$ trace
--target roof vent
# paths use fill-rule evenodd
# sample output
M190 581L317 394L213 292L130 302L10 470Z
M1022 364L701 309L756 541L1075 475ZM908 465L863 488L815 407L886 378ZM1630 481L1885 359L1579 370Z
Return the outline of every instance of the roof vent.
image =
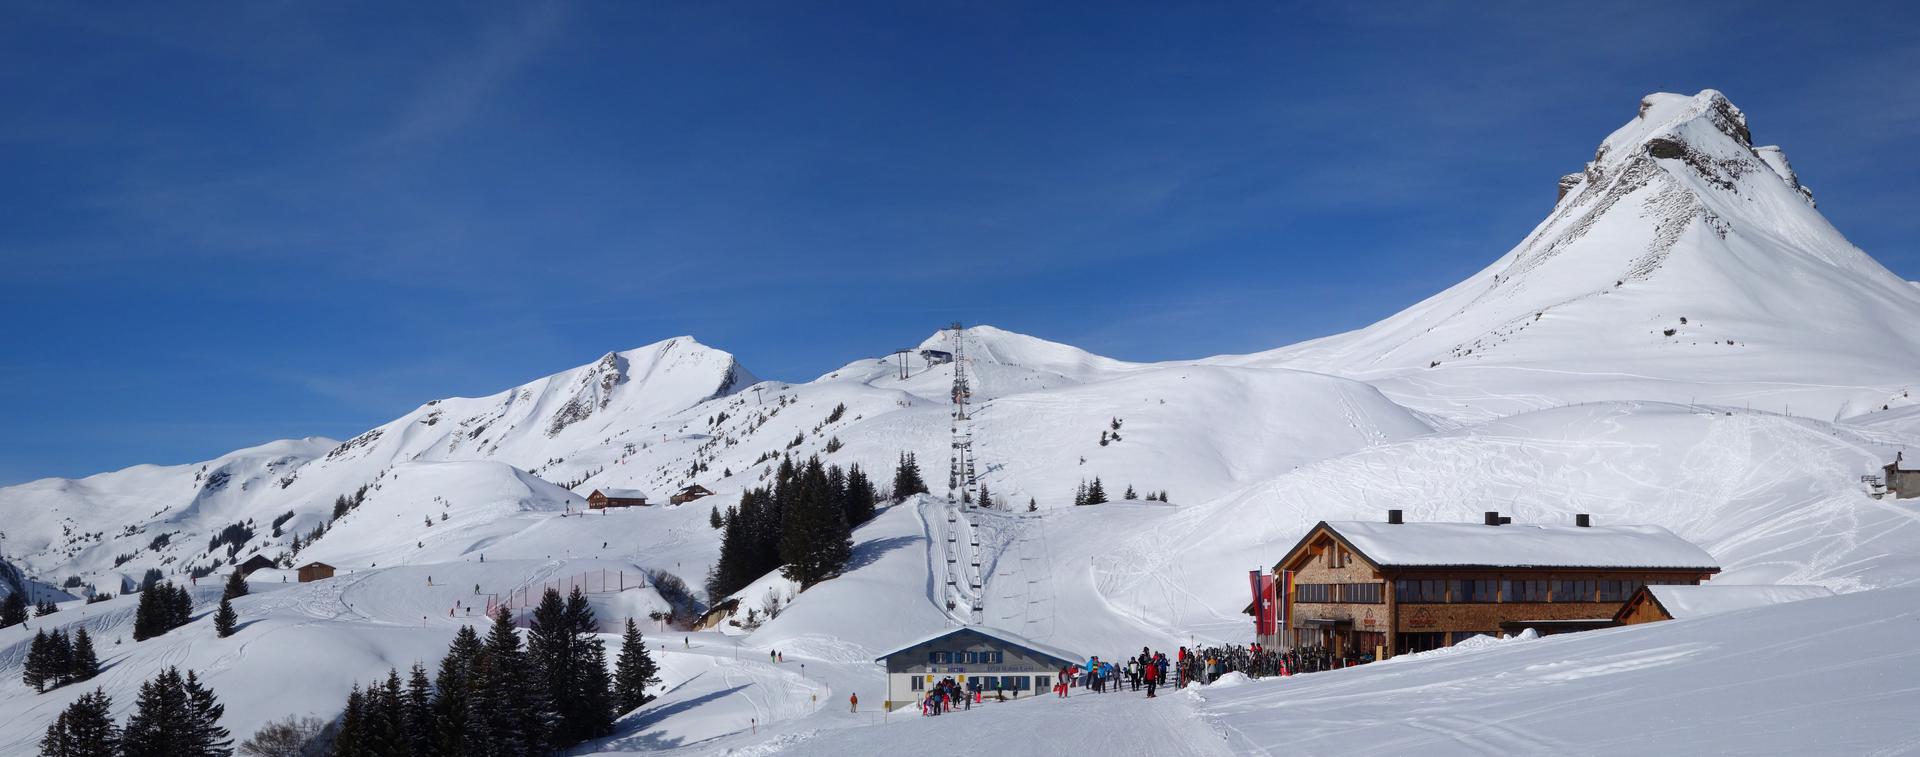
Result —
M1490 526L1497 526L1502 523L1502 519L1500 515L1497 511L1486 511L1484 514L1484 524Z
M1389 509L1387 512L1387 524L1403 524L1403 512L1399 509Z
M1586 528L1591 527L1591 516L1586 513L1576 514L1575 524L1577 527Z

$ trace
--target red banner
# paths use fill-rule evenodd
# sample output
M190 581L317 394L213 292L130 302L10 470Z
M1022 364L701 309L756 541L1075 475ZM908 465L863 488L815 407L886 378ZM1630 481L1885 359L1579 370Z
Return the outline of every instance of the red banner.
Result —
M1264 589L1265 578L1260 570L1251 570L1249 574L1253 613L1256 623L1256 639L1268 634L1268 593Z

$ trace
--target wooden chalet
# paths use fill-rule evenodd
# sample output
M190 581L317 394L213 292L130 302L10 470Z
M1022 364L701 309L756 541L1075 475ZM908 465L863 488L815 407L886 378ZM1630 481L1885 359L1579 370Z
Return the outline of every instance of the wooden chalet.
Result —
M318 561L301 566L297 569L299 582L304 583L330 578L335 575L335 567Z
M696 484L685 487L669 497L670 504L676 505L714 495L712 491L701 485Z
M1651 585L1640 588L1613 617L1617 625L1629 625L1708 615L1788 602L1835 595L1831 590L1821 586L1799 585L1709 585L1687 586Z
M276 567L276 563L263 555L255 555L236 566L236 570L243 578L258 570Z
M1588 515L1578 515L1574 526L1517 524L1493 511L1480 523L1404 523L1399 510L1390 510L1386 522L1327 521L1317 524L1274 566L1275 574L1289 577L1280 646L1324 649L1338 657L1388 656L1449 646L1474 636L1517 632L1530 627L1543 634L1608 627L1624 603L1644 585L1699 584L1720 570L1710 554L1658 525L1594 527Z
M596 489L587 498L589 509L599 509L629 507L643 507L648 505L646 494L642 491L630 489Z

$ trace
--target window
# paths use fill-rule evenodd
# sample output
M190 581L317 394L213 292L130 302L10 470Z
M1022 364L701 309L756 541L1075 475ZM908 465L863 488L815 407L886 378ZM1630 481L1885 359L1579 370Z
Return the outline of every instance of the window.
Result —
M1051 676L1042 675L1033 677L1034 685L1034 690L1048 689L1052 689L1052 683Z
M979 664L1003 664L1003 653L998 651L980 652Z
M1383 602L1383 583L1352 583L1337 585L1339 601L1353 603L1365 603L1375 604Z
M1610 602L1624 602L1643 585L1643 582L1635 580L1598 580L1599 601Z
M921 691L925 690L925 680L922 676L917 675L910 677L910 691Z
M1396 601L1404 603L1442 603L1446 601L1446 582L1442 580L1427 580L1401 579L1396 582Z
M1333 584L1297 584L1295 588L1295 602L1323 603L1335 601L1333 597Z
M933 664L951 664L951 653L943 651L935 651L929 653L929 662Z
M1597 581L1592 580L1555 580L1553 584L1553 602L1590 602L1595 601Z
M1543 603L1549 601L1549 582L1545 580L1504 580L1502 590L1505 602L1536 602Z
M1456 603L1493 603L1499 601L1498 596L1499 582L1488 578L1478 580L1449 580L1450 601Z

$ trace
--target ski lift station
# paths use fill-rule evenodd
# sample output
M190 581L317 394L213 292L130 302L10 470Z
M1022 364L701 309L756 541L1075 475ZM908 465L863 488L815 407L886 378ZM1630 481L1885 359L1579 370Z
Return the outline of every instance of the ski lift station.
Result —
M1018 637L1003 630L981 626L951 628L913 642L876 659L886 666L888 680L887 709L895 709L913 705L940 680L951 677L965 689L971 681L989 695L1002 691L1011 699L1051 690L1060 669L1084 661L1086 657Z

